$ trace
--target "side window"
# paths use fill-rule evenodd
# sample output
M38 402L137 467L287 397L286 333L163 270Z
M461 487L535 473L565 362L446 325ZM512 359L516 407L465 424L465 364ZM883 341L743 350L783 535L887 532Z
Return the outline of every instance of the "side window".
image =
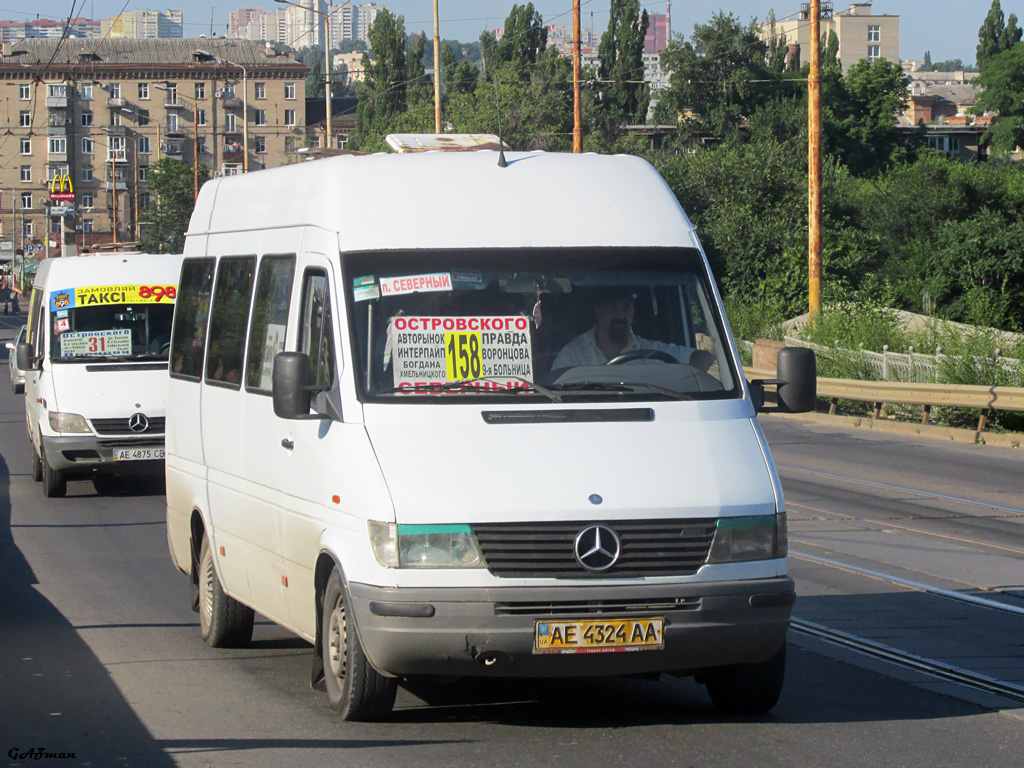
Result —
M251 390L270 393L272 388L273 361L276 354L284 349L294 272L295 256L265 256L260 264L249 335L247 359L246 387Z
M33 343L37 335L34 330L40 315L42 303L43 293L39 288L33 287L31 295L29 313L27 325L27 342ZM36 354L40 354L37 349Z
M237 388L241 386L246 334L256 261L255 256L222 258L219 264L214 292L210 324L210 340L206 363L206 378L208 382L218 383Z
M214 259L187 259L183 263L175 304L170 361L170 377L198 381L202 376L211 293L215 263Z
M311 270L306 272L304 278L299 350L309 355L312 375L311 385L328 388L333 384L336 366L333 333L333 323L328 280L326 273L322 270Z

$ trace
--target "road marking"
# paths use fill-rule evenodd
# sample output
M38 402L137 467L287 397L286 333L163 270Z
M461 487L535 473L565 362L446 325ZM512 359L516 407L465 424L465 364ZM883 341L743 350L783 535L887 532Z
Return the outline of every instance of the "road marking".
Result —
M963 498L913 489L904 487L815 471L796 467L777 465L777 469L786 471L810 474L856 484L861 484L921 496L935 498L962 504L994 509L1011 513L1018 516L1024 516L1024 510L1016 508L1007 507L991 503L968 500Z

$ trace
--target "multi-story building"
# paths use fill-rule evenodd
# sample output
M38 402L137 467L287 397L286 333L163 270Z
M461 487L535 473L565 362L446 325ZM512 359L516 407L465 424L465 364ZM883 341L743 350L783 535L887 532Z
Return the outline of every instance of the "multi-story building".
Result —
M15 42L22 39L51 38L61 38L67 25L69 36L80 38L92 38L101 36L101 22L79 17L68 22L59 20L40 19L24 22L0 20L0 42Z
M249 41L218 39L133 40L27 40L9 46L0 61L0 97L4 102L0 122L0 241L16 240L15 248L50 235L56 241L64 225L63 243L73 247L136 240L139 236L139 218L151 202L150 172L155 162L166 157L205 165L213 175L227 175L285 164L301 157L296 152L305 142L305 79L309 69L293 59ZM50 182L57 175L70 177L74 188L73 214L50 216Z
M183 38L183 15L181 11L171 10L164 11L134 10L104 20L101 24L101 31L104 38L116 39L121 38L144 39Z
M650 13L648 28L645 38L644 49L644 53L649 55L658 54L666 48L671 38L670 16L667 14Z
M234 38L281 43L293 48L312 46L323 48L325 39L325 18L330 25L329 36L332 48L345 40L357 40L368 41L368 30L377 16L387 6L370 3L361 5L349 3L330 3L325 0L294 0L294 4L288 4L273 12L252 8L239 8L229 15L228 37Z
M899 65L899 15L875 15L871 2L856 2L850 4L847 11L835 11L831 0L823 0L820 4L821 11L820 32L823 42L834 31L839 42L838 55L844 71L862 59L874 60L883 59ZM773 34L777 37L783 37L788 44L797 48L791 50L803 64L809 60L810 32L810 3L802 3L799 13L792 17L759 26L762 36L767 39Z

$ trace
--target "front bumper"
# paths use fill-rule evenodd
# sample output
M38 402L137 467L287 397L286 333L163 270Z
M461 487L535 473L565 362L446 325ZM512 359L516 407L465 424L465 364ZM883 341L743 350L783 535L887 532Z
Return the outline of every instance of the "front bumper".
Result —
M114 460L114 450L120 448L157 449L162 453L164 449L164 437L160 436L139 439L105 438L90 434L41 437L48 464L56 470L74 472L87 472L94 470L114 474L152 475L163 474L165 461L161 458L150 460Z
M520 587L489 589L392 589L349 583L350 604L365 652L375 668L389 675L449 675L514 677L594 676L667 672L689 672L710 667L767 660L784 643L796 592L792 578L784 578L677 585ZM534 654L534 622L558 619L643 618L662 615L665 620L665 649L614 653ZM614 610L600 604L614 602Z

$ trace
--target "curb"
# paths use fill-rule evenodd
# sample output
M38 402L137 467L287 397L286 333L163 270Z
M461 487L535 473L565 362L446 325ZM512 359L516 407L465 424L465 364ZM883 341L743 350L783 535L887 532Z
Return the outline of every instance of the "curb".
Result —
M881 432L918 436L930 439L972 444L989 445L1008 448L1024 448L1024 435L1017 433L1002 433L980 432L973 430L877 419L866 416L862 417L825 414L821 413L795 414L761 413L758 418L772 417L828 426L835 426L853 429L865 429Z

